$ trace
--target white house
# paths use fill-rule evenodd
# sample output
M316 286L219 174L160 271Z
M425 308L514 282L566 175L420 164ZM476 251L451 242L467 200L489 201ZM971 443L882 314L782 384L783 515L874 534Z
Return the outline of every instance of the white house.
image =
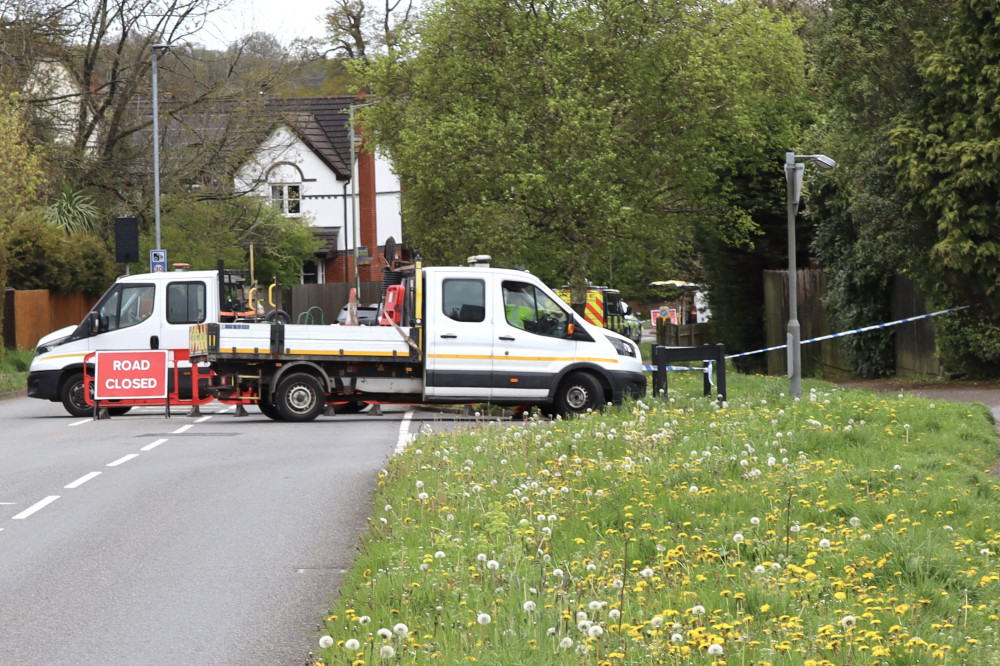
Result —
M237 190L270 198L274 206L290 217L304 217L326 244L316 262L303 270L303 282L349 282L353 280L353 259L355 247L359 248L359 273L363 281L381 280L382 255L387 239L401 242L400 183L388 160L365 150L362 142L356 141L353 170L349 132L350 107L361 101L353 96L278 99L268 102L268 109L276 114L277 121L252 158L239 169L233 178Z

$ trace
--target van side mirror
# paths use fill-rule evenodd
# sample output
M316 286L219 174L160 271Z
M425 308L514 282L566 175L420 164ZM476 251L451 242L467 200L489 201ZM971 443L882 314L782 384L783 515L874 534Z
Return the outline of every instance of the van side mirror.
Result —
M567 337L572 337L575 332L575 324L572 320L567 324L566 333Z
M87 327L90 335L96 335L100 330L100 317L99 313L95 312L88 313L88 325Z

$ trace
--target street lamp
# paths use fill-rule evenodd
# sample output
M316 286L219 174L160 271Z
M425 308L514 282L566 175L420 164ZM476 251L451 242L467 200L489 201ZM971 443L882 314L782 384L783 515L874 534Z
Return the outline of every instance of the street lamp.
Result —
M155 249L162 250L161 243L160 195L159 164L158 82L158 51L166 51L170 49L170 44L153 44L152 49L152 98L153 122L154 200L155 238Z
M351 200L352 232L354 236L353 258L354 268L354 281L357 295L360 299L361 292L358 267L359 255L358 251L359 235L357 212L355 179L356 167L356 150L355 145L357 138L355 134L355 110L372 105L378 102L365 103L349 105L349 123L351 186Z
M804 169L804 164L795 161L800 159L813 161L821 168L826 170L834 168L837 164L834 160L824 155L797 155L792 152L786 152L784 167L787 185L788 253L789 319L787 327L787 360L789 384L789 395L793 398L801 397L801 342L800 327L797 315L797 280L795 218L798 210Z

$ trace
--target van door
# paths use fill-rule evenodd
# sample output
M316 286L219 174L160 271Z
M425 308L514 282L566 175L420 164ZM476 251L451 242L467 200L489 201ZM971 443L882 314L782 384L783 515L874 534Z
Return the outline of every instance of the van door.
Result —
M493 296L492 291L493 275L486 273L474 274L467 271L437 271L428 276L427 303L426 317L429 325L425 371L425 396L438 399L487 400L491 397L492 367Z
M156 283L120 283L108 291L94 309L98 317L98 333L88 338L89 349L93 351L138 350L155 349L158 342L160 331L159 317L153 316L156 303Z
M160 332L160 348L172 350L176 352L186 352L179 357L185 359L189 344L189 331L191 325L206 322L209 290L206 281L188 278L183 280L179 275L177 280L170 281L166 284L164 310Z
M545 399L554 385L554 379L562 369L575 360L578 343L567 335L568 325L573 320L568 308L560 299L554 298L535 284L513 279L504 279L499 286L500 295L496 319L494 349L494 383L493 398L511 400L523 398L530 400Z

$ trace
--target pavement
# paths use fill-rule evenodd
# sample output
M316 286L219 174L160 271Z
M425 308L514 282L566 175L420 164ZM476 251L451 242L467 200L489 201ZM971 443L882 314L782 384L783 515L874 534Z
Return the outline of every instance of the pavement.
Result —
M847 388L858 388L885 393L910 393L924 398L957 402L980 402L989 408L995 420L1000 422L1000 382L994 381L953 380L949 381L927 381L896 379L881 379L877 380L860 380L834 381L837 385Z

